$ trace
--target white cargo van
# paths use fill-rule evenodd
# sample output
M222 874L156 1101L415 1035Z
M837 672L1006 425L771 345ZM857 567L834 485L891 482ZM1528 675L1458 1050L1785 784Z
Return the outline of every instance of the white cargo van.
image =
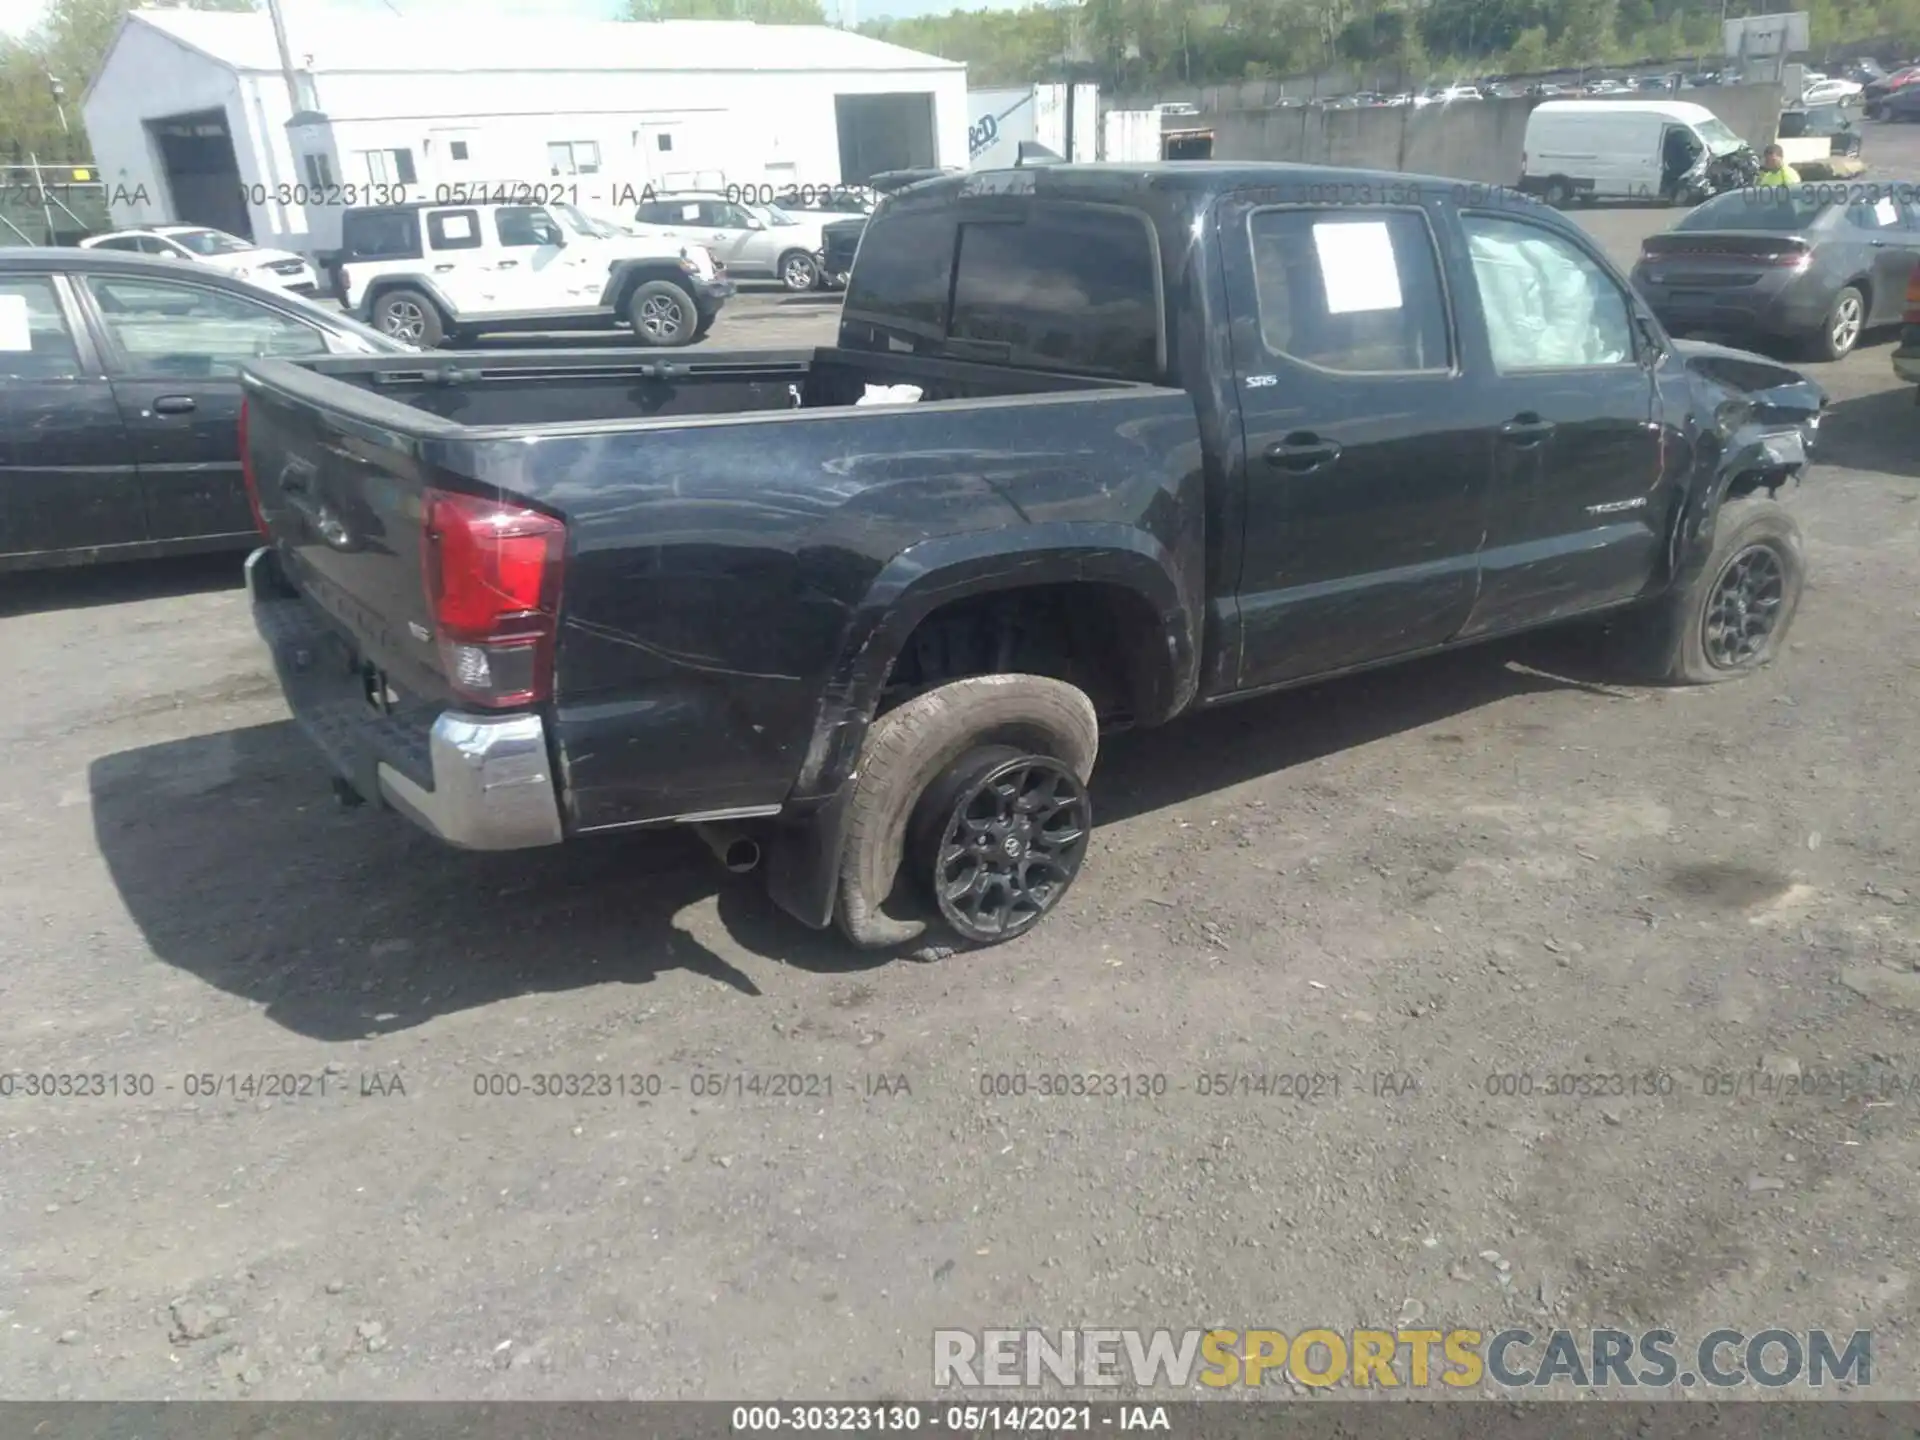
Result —
M1616 198L1692 203L1750 180L1754 164L1751 149L1727 124L1702 105L1674 99L1545 100L1528 116L1519 188L1560 206L1578 199Z

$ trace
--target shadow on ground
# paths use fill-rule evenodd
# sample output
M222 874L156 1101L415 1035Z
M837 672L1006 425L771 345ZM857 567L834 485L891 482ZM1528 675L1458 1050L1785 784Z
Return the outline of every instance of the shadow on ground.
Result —
M138 562L119 561L72 568L32 571L0 576L0 617L32 614L175 597L190 594L242 588L244 579L242 567L246 552L245 547L229 552Z
M1913 386L1895 388L1833 403L1823 424L1816 459L1820 464L1887 473L1905 478L1920 478L1920 411Z
M299 1034L336 1041L404 1030L435 1017L521 995L596 986L639 985L676 968L704 976L735 997L759 996L753 977L700 943L676 917L713 895L728 936L750 955L828 975L889 964L892 954L854 951L833 931L813 932L774 909L754 877L729 877L689 833L674 831L491 856L453 851L376 809L340 810L318 757L290 721L166 743L100 758L89 771L97 843L123 900L156 957L263 1007L274 1021ZM1118 821L1527 693L1579 685L1580 656L1559 644L1556 674L1526 668L1530 650L1484 649L1420 662L1193 717L1159 730L1115 737L1105 749L1095 791L1101 821Z

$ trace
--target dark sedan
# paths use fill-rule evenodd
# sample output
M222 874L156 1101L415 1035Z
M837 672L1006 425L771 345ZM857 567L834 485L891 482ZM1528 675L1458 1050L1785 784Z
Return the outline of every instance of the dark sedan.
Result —
M1845 187L1815 185L1745 189L1723 195L1698 207L1671 230L1646 240L1632 278L1665 326L1676 334L1728 335L1742 339L1783 341L1805 349L1816 359L1837 360L1851 351L1866 330L1901 319L1908 276L1920 251L1920 213L1910 201L1888 197L1846 203Z
M239 364L253 357L402 352L409 348L296 296L176 261L108 250L46 247L0 250L0 572L246 547L258 539L238 459Z

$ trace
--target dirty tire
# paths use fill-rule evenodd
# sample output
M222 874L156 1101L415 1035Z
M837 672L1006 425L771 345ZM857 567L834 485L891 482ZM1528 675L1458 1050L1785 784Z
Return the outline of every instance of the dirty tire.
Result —
M405 286L383 291L372 307L371 317L374 328L391 337L424 348L438 347L446 337L446 325L436 303L422 291Z
M908 826L925 789L971 749L1004 744L1063 760L1084 783L1090 778L1098 750L1098 723L1092 704L1082 691L1061 681L1033 675L1008 674L965 678L936 688L877 718L865 739L850 804L835 907L836 925L854 944L866 948L904 944L924 934L924 921L896 921L879 910L893 891L903 857Z
M1804 549L1799 526L1783 505L1762 495L1725 501L1717 518L1712 553L1692 582L1615 625L1612 637L1617 661L1640 679L1675 685L1709 684L1740 678L1773 662L1790 631L1805 584ZM1730 664L1725 641L1709 637L1724 635L1723 616L1756 614L1763 607L1772 615L1763 639ZM1728 593L1747 572L1761 575L1760 592L1776 592L1760 606L1730 604ZM1777 576L1777 586L1766 582L1769 573Z

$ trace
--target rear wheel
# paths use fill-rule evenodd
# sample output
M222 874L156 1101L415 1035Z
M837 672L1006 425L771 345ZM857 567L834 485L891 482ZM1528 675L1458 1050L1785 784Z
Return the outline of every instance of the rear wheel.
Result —
M1006 746L985 746L968 753L929 788L915 808L908 851L915 875L953 932L974 943L989 944L1011 939L1037 925L1072 885L1086 856L1092 824L1091 806L1083 782L1063 760Z
M1866 313L1865 297L1858 287L1849 285L1843 288L1835 298L1818 334L1810 338L1809 348L1815 358L1828 361L1839 361L1855 348L1863 332Z
M1563 209L1570 205L1573 198L1573 192L1570 182L1564 178L1555 176L1548 181L1543 194L1544 201L1554 208Z
M883 914L905 860L942 918L967 940L991 944L1024 933L1054 908L1079 873L1092 820L1084 789L1098 752L1098 725L1092 703L1082 691L1057 679L1028 675L988 675L954 681L917 696L875 720L863 748L848 815L835 912L838 928L858 946L873 947L907 943L925 932L924 920L898 920ZM985 837L996 847L991 855L978 843Z
M423 291L402 287L382 292L372 307L373 328L395 339L424 348L439 346L446 334L446 326L437 306Z
M647 346L674 347L692 343L696 337L698 317L692 296L681 287L665 280L644 282L635 289L627 304L627 319L638 341Z

